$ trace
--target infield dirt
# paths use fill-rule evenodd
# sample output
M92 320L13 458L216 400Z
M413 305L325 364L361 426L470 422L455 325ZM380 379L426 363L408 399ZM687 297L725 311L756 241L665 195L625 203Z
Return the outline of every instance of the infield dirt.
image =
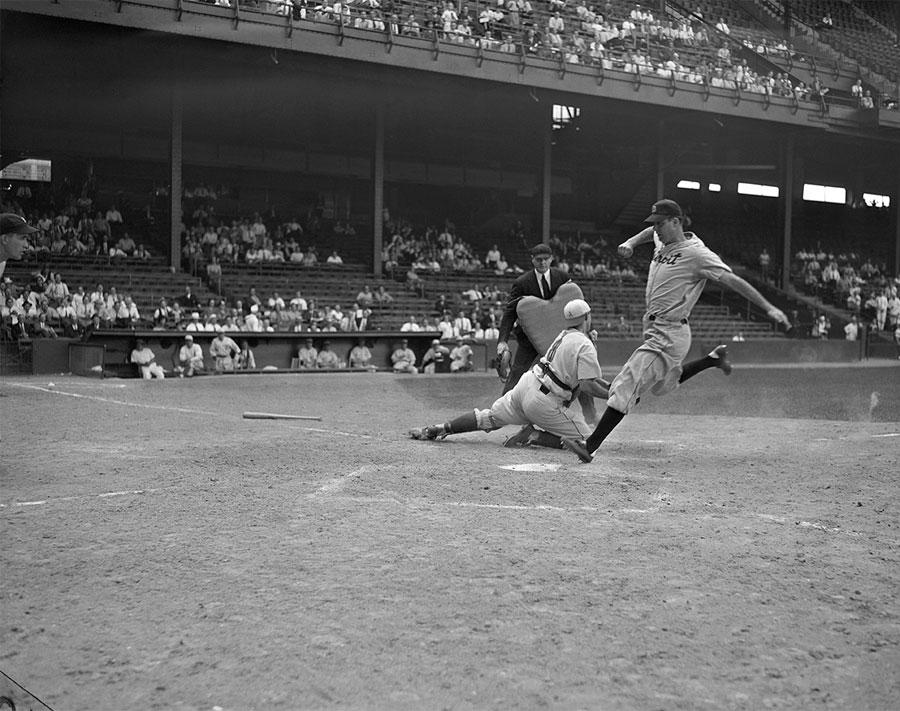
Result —
M894 709L900 705L900 486L900 368L744 368L730 376L706 373L670 396L649 399L620 426L589 466L560 451L502 448L505 432L463 435L435 443L408 440L406 430L490 404L500 386L487 375L416 377L381 374L221 377L151 382L58 378L7 378L0 385L3 431L0 507L0 669L59 711L85 709L636 709ZM247 409L322 416L322 422L241 420Z

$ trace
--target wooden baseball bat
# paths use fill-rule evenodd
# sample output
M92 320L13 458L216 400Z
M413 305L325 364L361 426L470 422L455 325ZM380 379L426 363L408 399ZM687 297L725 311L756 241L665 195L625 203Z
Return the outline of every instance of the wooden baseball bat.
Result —
M321 421L322 418L319 416L293 415L262 412L243 412L242 417L245 419L269 419L300 420L306 420Z

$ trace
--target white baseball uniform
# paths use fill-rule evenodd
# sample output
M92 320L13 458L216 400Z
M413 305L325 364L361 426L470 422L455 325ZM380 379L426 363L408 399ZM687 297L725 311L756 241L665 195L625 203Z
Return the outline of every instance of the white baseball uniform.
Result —
M530 423L552 434L564 437L586 437L593 429L595 422L588 424L574 392L579 380L599 379L602 375L595 346L587 336L579 330L570 328L560 333L537 364L523 374L516 386L494 402L489 410L475 410L478 427L488 432L511 424L524 425Z
M719 281L723 274L733 271L692 232L685 232L686 240L666 245L662 243L654 232L655 252L650 265L645 294L646 310L643 320L644 342L632 355L610 386L608 406L627 415L647 389L659 396L677 388L682 371L682 363L691 346L691 332L688 319L708 280Z

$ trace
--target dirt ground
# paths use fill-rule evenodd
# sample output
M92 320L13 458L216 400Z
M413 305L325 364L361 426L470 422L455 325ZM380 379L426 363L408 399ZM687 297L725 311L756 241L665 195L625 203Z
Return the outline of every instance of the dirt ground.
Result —
M313 709L820 709L874 711L900 708L900 371L899 367L755 368L738 366L732 376L706 373L670 396L648 399L621 424L589 466L563 451L502 448L507 431L463 435L436 443L408 440L406 430L488 404L500 389L495 376L393 376L389 374L231 376L148 382L73 378L7 378L0 382L3 457L0 472L0 669L57 711L152 708L182 710ZM247 409L321 416L321 421L251 421L240 418Z

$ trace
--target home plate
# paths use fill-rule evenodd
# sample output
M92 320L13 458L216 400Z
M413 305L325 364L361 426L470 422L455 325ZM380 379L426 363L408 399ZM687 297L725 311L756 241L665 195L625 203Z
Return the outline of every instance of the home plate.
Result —
M499 465L499 468L514 471L540 472L555 471L559 470L561 466L560 464L552 463L523 463L525 464L503 465Z

